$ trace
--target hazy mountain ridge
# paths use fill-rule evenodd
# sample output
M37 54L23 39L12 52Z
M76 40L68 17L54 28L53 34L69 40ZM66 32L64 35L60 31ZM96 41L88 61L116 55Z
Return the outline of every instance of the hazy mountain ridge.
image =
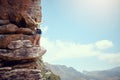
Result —
M71 67L67 67L64 65L53 65L46 63L46 66L47 68L52 70L53 72L54 73L60 76L61 78L61 80L120 80L120 67L117 67L112 69L100 71L94 71L82 73L78 71Z
M82 77L84 77L84 74L81 73L75 70L74 68L71 67L68 68L68 67L66 67L65 65L51 65L51 64L46 63L47 68L51 69L53 71L53 73L57 74L58 75L61 77L61 80L84 80L84 79L82 79ZM81 79L80 79L81 78Z
M94 71L86 73L87 76L90 77L94 78L96 80L120 80L120 67L115 67L117 68L113 68L108 70L98 71Z

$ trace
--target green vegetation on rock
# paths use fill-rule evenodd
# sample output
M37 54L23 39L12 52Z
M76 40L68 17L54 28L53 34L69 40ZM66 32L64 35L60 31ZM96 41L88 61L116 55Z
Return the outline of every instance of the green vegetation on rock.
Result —
M42 69L41 68L41 72L43 76L43 80L62 80L59 78L61 77L55 74L49 69L48 70L44 64L44 63L40 58L39 60L39 65L40 65Z

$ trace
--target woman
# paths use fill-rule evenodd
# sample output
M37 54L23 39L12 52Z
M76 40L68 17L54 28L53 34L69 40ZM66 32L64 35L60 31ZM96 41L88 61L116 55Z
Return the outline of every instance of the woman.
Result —
M36 45L40 46L40 40L42 32L41 29L36 29L34 39L33 45L35 46Z

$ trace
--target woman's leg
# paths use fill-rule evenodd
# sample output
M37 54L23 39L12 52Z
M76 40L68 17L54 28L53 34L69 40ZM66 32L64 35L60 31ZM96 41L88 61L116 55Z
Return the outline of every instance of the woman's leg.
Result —
M40 46L40 35L38 35L37 40L37 45Z
M33 42L33 46L37 45L36 44L36 36L37 38L36 34Z
M33 43L34 47L36 45L40 46L40 36L41 35L37 34L36 33L35 38Z

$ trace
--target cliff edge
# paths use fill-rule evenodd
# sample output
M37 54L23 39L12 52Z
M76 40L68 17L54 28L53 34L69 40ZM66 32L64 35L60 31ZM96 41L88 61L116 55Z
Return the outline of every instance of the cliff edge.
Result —
M51 75L53 75L51 72L46 70L44 64L42 60L42 56L45 54L46 50L46 49L43 48L38 46L33 46L34 36L34 28L39 26L38 25L41 21L41 6L40 4L41 0L0 0L0 80L60 80L59 76L54 75L54 79L50 79ZM50 73L49 75L47 74Z

